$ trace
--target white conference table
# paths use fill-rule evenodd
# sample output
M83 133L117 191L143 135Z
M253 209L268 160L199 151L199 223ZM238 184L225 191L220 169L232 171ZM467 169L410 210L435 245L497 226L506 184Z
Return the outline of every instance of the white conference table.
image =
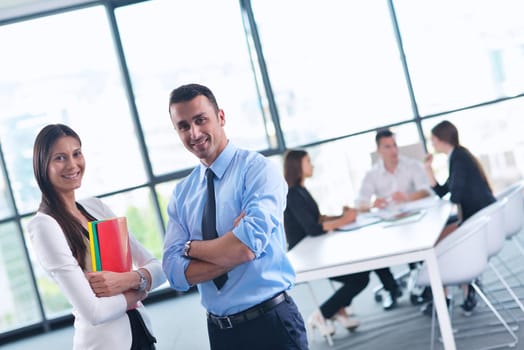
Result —
M287 253L295 270L297 283L386 267L417 261L426 261L435 305L444 346L445 350L452 350L456 349L435 252L434 245L451 212L452 205L449 201L437 199L426 199L427 206L423 215L411 220L407 218L397 222L382 222L366 226L350 231L337 231L314 237L306 237Z

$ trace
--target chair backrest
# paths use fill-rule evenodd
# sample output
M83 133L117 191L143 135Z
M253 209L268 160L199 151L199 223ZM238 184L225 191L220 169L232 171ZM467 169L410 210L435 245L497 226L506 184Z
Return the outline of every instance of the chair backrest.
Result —
M523 191L524 187L524 180L522 180L508 186L501 191L497 193L496 192L495 198L500 199L506 197L511 194L515 192L515 191ZM524 193L521 192L521 197Z
M524 224L524 203L523 198L524 182L521 181L508 187L496 196L499 199L507 198L507 202L503 214L504 225L506 233L506 237L510 238L521 231Z
M414 143L416 144L411 144L403 146L398 146L399 154L400 154L413 159L424 161L426 153L424 147L422 143ZM379 158L379 154L375 151L370 154L373 165Z
M460 226L456 230L441 241L436 247L437 260L443 285L456 285L470 282L482 274L486 268L488 260L487 237L487 229L490 219L486 216L479 216ZM429 276L425 264L420 271L417 278L417 285L430 285Z
M488 257L491 257L499 253L502 249L504 245L506 237L506 233L504 225L504 209L507 202L507 198L502 198L482 209L466 220L463 224L464 224L470 220L475 220L479 217L485 216L489 217L490 221L487 225L487 241Z

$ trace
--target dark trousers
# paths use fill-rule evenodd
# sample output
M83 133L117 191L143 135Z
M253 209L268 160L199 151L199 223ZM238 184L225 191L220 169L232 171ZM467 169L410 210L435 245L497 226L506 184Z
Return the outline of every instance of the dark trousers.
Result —
M330 278L344 284L326 301L319 307L324 318L330 318L343 307L349 306L355 296L363 290L369 284L369 272L362 272Z
M308 348L306 332L303 319L296 305L290 296L286 296L286 300L282 302L268 312L253 320L244 322L229 329L221 329L211 321L207 321L209 339L212 350L307 350Z
M143 320L143 319L138 310L134 309L127 311L130 323L132 335L132 341L131 350L155 350L156 348L154 343L156 343L156 339L149 331Z
M399 287L398 286L390 269L388 268L384 268L380 269L374 270L382 284L385 290L391 293L393 292L393 293L397 291Z

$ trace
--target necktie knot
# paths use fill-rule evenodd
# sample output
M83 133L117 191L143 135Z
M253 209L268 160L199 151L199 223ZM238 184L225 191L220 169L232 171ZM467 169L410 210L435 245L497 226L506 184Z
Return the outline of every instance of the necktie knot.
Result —
M208 188L211 186L213 186L213 180L215 175L211 168L207 168L205 172L206 180L207 180L207 184Z

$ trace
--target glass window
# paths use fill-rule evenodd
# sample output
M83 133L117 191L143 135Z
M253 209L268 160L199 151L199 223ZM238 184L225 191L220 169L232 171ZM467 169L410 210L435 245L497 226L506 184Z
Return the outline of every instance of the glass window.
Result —
M422 114L432 114L506 96L512 96L524 91L524 26L522 26L522 13L524 13L524 1L512 0L502 2L494 0L482 1L469 0L460 2L449 0L429 3L416 1L396 0L395 5L407 60L419 109Z
M3 168L2 164L0 162L0 219L12 216L14 212L13 208L6 181L5 180Z
M160 205L162 209L162 216L164 224L164 227L167 227L168 216L167 211L167 207L173 191L175 187L179 180L174 180L176 181L165 182L157 186L156 187L157 195L159 199Z
M169 93L179 85L196 82L208 86L215 94L220 107L224 109L226 117L226 130L230 139L239 146L258 150L268 148L264 122L246 44L238 0L217 1L211 0L185 1L157 0L119 8L115 11L134 90L137 104L154 172L160 174L194 166L199 161L184 148L171 124L168 111Z
M467 148L479 159L485 170L491 183L493 190L497 192L523 178L524 172L524 136L520 125L524 114L524 98L516 99L454 113L442 117L423 120L423 126L427 139L430 140L431 129L442 120L448 120L456 126L459 132L460 143ZM441 183L446 180L448 173L447 155L438 154L433 164L437 178ZM433 153L433 147L429 141L428 148Z
M38 288L42 301L45 314L47 319L50 319L66 315L70 313L72 309L71 305L63 295L60 289L56 283L45 271L37 260L30 240L27 233L27 224L31 218L25 218L22 222L24 229L24 234L25 240Z
M0 287L0 298L2 301L0 304L0 333L19 328L42 321L42 316L39 311L35 290L31 277L29 267L20 232L13 222L0 225Z
M359 192L362 181L366 173L372 167L372 153L376 151L375 132L356 136L333 142L325 143L318 146L307 148L314 168L314 173L312 177L307 179L305 186L312 194L319 206L321 213L328 215L336 215L340 214L343 206L355 207L355 201ZM390 129L395 133L398 146L405 146L420 142L419 134L413 122Z
M131 119L104 7L99 6L4 26L0 30L0 46L2 50L0 57L0 106L0 138L17 205L22 213L35 210L40 200L40 195L33 177L32 164L32 148L35 136L42 126L49 123L63 123L72 126L82 139L88 165L83 190L99 193L107 192L126 186L132 186L145 182L144 168L138 148L133 124Z
M333 0L325 1L284 1L253 0L253 9L261 39L265 58L286 140L286 145L293 146L352 133L412 118L411 106L391 21L386 2Z

